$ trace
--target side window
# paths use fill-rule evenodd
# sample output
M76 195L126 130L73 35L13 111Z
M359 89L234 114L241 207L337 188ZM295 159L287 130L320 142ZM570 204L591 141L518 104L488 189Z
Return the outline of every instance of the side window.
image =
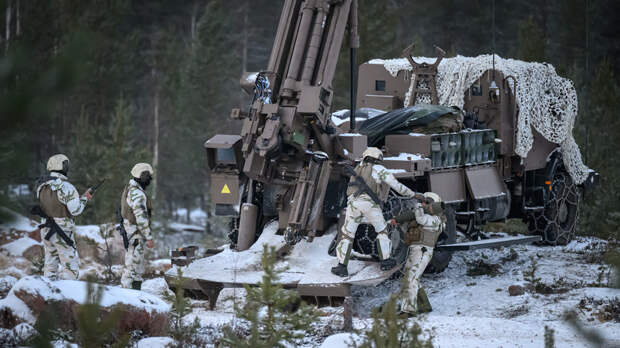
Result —
M386 89L386 81L384 80L376 80L375 83L375 90L378 91L385 91Z

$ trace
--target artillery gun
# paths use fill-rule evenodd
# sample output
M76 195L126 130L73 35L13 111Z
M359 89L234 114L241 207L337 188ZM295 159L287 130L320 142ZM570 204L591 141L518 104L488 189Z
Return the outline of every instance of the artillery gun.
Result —
M353 257L349 265L350 277L342 279L328 272L336 261L327 252L336 240L345 205L348 180L343 165L353 165L369 145L381 147L385 154L384 165L406 185L418 192L435 191L446 203L447 228L441 236L434 256L427 270L439 272L446 268L454 251L540 241L552 244L564 244L572 237L579 193L556 145L534 130L532 152L516 151L519 133L529 130L523 126L524 105L517 100L519 77L504 74L509 64L501 61L499 70L492 66L463 75L442 68L461 64L453 58L443 58L443 50L436 61L411 57L408 48L404 52L405 59L386 61L375 60L359 66L359 85L355 60L357 45L357 0L285 0L267 70L257 73L246 73L241 79L241 87L253 96L249 110L233 109L230 116L243 122L240 135L216 135L205 142L211 185L211 197L217 215L231 217L230 245L215 255L191 262L184 270L187 288L207 294L213 308L221 288L257 283L261 278L259 264L263 243L275 247L281 264L288 266L279 281L287 287L297 289L304 299L332 305L350 293L350 285L377 285L399 270L381 271L377 265L373 226L363 224L358 228ZM344 36L348 31L351 50L351 109L348 121L342 119L346 112L330 113L334 94L331 85ZM527 218L536 235L482 240L477 227L487 222L515 216ZM390 197L388 208L394 211L407 206L398 197ZM404 250L400 233L391 233L394 248ZM457 226L472 240L456 244ZM590 170L581 182L595 184L598 176ZM436 127L451 123L449 132ZM455 108L425 103L460 106ZM362 108L356 111L357 100Z

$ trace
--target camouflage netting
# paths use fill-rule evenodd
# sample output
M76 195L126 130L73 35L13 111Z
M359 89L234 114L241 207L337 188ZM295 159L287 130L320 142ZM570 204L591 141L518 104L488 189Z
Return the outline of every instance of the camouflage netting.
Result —
M589 174L589 169L583 163L579 149L573 137L572 132L578 109L578 102L575 88L570 80L558 76L553 66L549 64L523 62L518 60L500 58L496 54L494 66L506 76L511 75L517 79L517 103L519 110L518 130L515 151L520 157L526 157L532 147L533 141L532 126L548 140L560 145L566 167L572 178L578 184L583 183ZM439 103L443 105L463 107L465 92L484 72L492 68L492 55L483 55L476 57L464 57L444 58L438 66L437 87ZM386 60L376 59L368 62L372 64L382 64L392 76L396 76L399 71L412 69L409 62L405 58ZM414 57L415 62L425 62L432 64L436 58ZM411 95L411 86L404 101L406 106Z

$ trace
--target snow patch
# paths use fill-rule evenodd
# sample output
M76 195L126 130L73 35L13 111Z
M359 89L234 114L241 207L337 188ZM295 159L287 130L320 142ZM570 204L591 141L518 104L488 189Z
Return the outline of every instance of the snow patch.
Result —
M210 311L203 308L195 308L191 313L183 317L183 322L185 325L189 325L193 324L196 319L199 322L201 327L219 327L230 324L235 318L235 315L232 313L225 313L217 311Z
M89 239L98 244L105 244L105 239L101 235L101 227L94 225L81 225L75 227L75 231L77 236L84 238Z
M164 278L153 278L155 279L150 279L143 282L141 286L141 291L160 297L162 297L166 294L168 295L172 295L172 293L169 289L168 285Z
M387 157L383 159L386 160L391 160L410 161L420 160L425 159L419 155L415 154L405 153L401 153L397 156Z
M31 338L32 337L37 334L37 332L34 328L34 327L26 323L20 323L13 328L13 331L15 336L19 341L24 342Z
M351 343L355 343L356 345L360 345L362 341L362 337L356 334L352 333L341 333L333 335L326 338L319 348L349 348Z
M8 231L12 229L19 231L32 232L38 228L38 223L27 218L9 209L4 207L0 207L0 210L5 214L11 215L11 221L3 222L0 226L0 230L4 230Z
M136 348L166 348L175 346L175 341L169 337L150 337L139 340L136 345Z
M28 237L23 237L21 238L6 244L2 245L0 248L7 251L10 255L15 256L22 256L26 250L34 246L42 246L42 243L36 241Z

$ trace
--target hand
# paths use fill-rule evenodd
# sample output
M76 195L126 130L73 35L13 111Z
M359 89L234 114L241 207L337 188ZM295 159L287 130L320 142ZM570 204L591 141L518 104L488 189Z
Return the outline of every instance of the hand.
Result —
M146 244L147 248L152 249L154 247L154 243L153 240L147 240Z
M389 222L390 225L395 226L398 224L395 219L391 219Z
M92 193L91 195L91 190L89 189L84 193L84 197L88 200L91 200L93 197Z

